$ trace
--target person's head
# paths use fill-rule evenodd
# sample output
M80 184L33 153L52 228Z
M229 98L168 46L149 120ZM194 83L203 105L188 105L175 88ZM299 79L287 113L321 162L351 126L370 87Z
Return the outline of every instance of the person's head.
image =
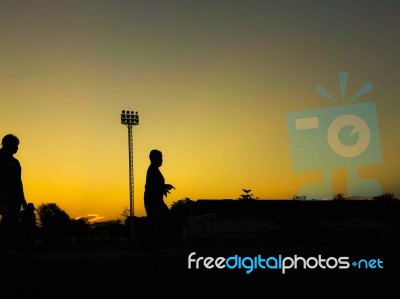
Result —
M163 161L162 156L162 152L158 150L154 149L150 151L149 159L150 157L151 164L153 164L159 167L160 166L161 166Z
M19 141L19 140L15 135L11 134L8 134L4 136L2 140L2 147L6 152L10 154L14 154L18 151Z

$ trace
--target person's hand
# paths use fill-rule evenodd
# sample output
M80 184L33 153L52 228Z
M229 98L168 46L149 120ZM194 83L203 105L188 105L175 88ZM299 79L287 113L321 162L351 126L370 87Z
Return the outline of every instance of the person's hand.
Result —
M166 184L164 185L165 188L164 195L167 197L168 194L170 193L169 190L174 189L176 188L170 184Z
M175 188L173 185L169 184L165 184L165 185L166 190L176 189Z

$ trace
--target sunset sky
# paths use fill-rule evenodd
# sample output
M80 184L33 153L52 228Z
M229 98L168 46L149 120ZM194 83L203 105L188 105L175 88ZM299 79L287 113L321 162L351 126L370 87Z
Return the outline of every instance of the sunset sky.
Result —
M154 148L163 151L164 163L160 169L167 182L176 187L166 199L167 206L180 199L236 199L243 193L242 189L251 189L254 197L262 199L292 199L303 183L320 180L320 172L296 173L292 165L286 117L289 112L338 106L314 90L319 83L335 98L340 98L339 72L348 72L346 99L350 98L369 81L374 89L356 99L352 104L375 102L383 162L358 168L359 175L377 180L381 185L383 193L388 192L400 196L399 172L400 94L400 1L285 1L218 1L153 0L39 1L0 1L0 135L12 133L20 138L20 150L15 156L22 163L22 176L27 200L38 206L43 203L56 203L72 217L95 214L110 220L120 218L123 210L129 206L128 129L120 123L121 109L139 111L140 124L133 128L134 150L134 210L136 216L144 216L143 195L149 152ZM334 193L346 193L346 166L333 170Z

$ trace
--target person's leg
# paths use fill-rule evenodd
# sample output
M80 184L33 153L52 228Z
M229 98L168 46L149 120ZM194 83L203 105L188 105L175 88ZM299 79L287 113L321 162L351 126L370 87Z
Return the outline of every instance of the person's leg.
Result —
M159 237L169 237L170 233L170 229L169 208L164 204L155 206L150 209L147 217L148 221L147 227L145 231L144 237L145 243L148 247L154 248L158 248L158 242Z
M170 211L166 204L165 204L160 208L159 219L159 228L158 233L165 239L169 239L171 238L172 230L172 226L171 222Z
M16 255L18 254L15 247L15 238L17 237L18 227L18 217L15 215L8 215L8 216L4 218L4 220L2 224L3 228L4 244L5 245L4 249L4 253L7 255Z
M153 249L157 247L157 242L156 242L158 226L159 226L158 213L157 207L147 205L146 208L147 218L147 222L146 227L143 234L143 247L146 249Z
M2 221L3 229L3 233L5 244L5 254L10 255L16 255L17 253L15 247L15 240L18 235L19 223L19 215L20 209L19 211L20 206L17 201L15 196L11 193L4 195L3 217Z

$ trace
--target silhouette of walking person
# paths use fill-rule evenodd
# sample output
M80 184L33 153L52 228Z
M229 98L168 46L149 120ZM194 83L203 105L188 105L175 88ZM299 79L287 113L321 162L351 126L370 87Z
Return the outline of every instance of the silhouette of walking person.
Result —
M147 216L147 226L144 233L144 249L152 249L157 248L157 238L159 234L166 231L169 227L170 216L169 213L170 211L163 198L169 194L171 189L175 189L175 187L170 184L166 184L164 177L159 169L163 162L163 156L161 151L154 149L150 151L149 157L151 162L147 170L144 197L144 204Z
M19 160L14 157L18 150L19 144L19 140L14 134L7 134L2 139L2 148L0 148L0 212L2 216L1 224L6 247L4 251L5 255L18 255L18 253L14 247L14 239L17 237L20 211L21 211L21 207L27 208L27 203L24 194L23 184L21 177L21 166Z

